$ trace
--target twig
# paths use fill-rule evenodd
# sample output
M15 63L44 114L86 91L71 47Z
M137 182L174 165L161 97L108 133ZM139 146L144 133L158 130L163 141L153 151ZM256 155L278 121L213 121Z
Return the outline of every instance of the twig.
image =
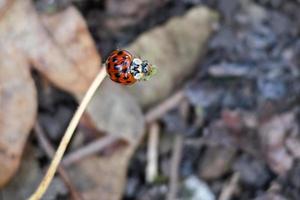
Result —
M76 162L77 162L88 156L90 156L102 150L116 141L119 139L114 136L110 135L107 136L101 137L101 138L94 141L87 145L71 153L65 157L62 161L62 165L65 166L69 166Z
M42 147L46 154L49 159L51 160L54 154L54 149L51 145L49 141L47 139L44 132L38 123L36 125L35 123L34 131L40 145ZM81 195L78 193L76 189L73 185L67 173L64 168L60 165L58 168L58 172L60 175L65 184L69 189L71 195L73 200L79 200L83 199Z
M184 138L182 134L177 134L175 138L175 142L173 148L173 152L171 160L171 169L169 185L169 191L167 199L169 200L173 200L176 199L178 188L178 179L179 179L178 175L180 163L182 156L182 151L184 144ZM181 116L184 120L187 120L188 115L188 111L189 105L187 101L180 101L179 111Z
M160 118L160 117L166 113L170 110L174 108L179 105L179 103L183 100L185 95L183 90L180 90L163 102L146 113L145 118L146 122L149 123L153 122Z
M159 134L159 127L158 123L154 122L155 123L150 124L149 129L148 142L147 159L146 178L147 182L152 183L157 176L158 172L158 152Z
M168 200L172 200L176 199L178 188L178 177L179 167L182 155L183 143L183 136L178 134L177 136L176 134L175 141L173 147L173 152L171 160L171 168L170 175L169 188L169 192L167 198Z
M86 108L88 104L92 98L97 89L100 85L104 79L106 75L106 72L105 67L103 67L91 85L75 113L61 141L52 161L47 172L46 173L42 181L35 192L29 199L30 200L37 200L41 199L41 198L47 189L54 175L61 160L75 130L78 124L80 119Z
M229 182L229 184L224 187L220 195L219 200L230 200L237 186L237 185L239 178L239 173L234 173Z

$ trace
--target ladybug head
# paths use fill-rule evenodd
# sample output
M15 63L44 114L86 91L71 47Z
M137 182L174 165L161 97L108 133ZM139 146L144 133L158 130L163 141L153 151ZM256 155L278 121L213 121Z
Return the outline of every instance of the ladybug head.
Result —
M152 66L154 65L149 64L147 60L142 60L139 58L134 58L131 65L130 70L131 74L133 75L136 80L144 80L142 81L149 80L156 72L156 67Z

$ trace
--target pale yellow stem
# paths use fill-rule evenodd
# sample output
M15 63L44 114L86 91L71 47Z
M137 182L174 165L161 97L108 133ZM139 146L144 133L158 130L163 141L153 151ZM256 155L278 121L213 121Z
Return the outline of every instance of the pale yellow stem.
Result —
M79 122L81 117L83 114L88 104L92 98L97 89L100 85L104 79L106 75L106 71L104 66L89 88L87 92L83 98L82 101L76 111L67 129L66 130L52 161L43 179L37 189L31 196L28 200L40 200L43 195L47 189L52 180L55 173L68 145Z

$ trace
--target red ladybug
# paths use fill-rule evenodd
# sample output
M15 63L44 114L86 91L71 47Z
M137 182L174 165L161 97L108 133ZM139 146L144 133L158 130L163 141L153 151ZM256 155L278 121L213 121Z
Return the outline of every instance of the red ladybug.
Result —
M133 57L128 51L124 50L114 50L109 56L106 61L106 68L107 72L109 75L110 79L121 84L125 85L129 85L134 83L138 80L148 80L156 71L156 67L150 64L146 60L142 60L139 58L133 58Z
M127 51L123 50L114 50L107 59L106 62L106 70L110 77L110 79L116 82L126 85L132 84L136 82L136 80L132 74L130 72L130 67L133 59L131 54Z

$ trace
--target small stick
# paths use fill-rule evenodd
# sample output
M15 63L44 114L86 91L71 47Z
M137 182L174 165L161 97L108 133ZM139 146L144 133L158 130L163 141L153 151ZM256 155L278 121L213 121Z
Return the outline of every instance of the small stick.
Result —
M102 150L106 147L107 147L119 139L114 136L110 135L107 136L101 137L101 138L94 141L71 153L65 157L62 161L62 165L67 167L80 160L81 160L86 157L95 154L95 152L98 152Z
M149 129L148 142L147 159L146 178L147 182L152 183L157 176L158 172L158 152L159 134L159 130L160 132L159 126L157 122L154 122L150 124Z
M52 161L45 175L37 189L32 195L29 199L30 200L40 200L43 195L44 194L53 178L59 164L70 141L77 126L81 117L85 110L88 104L92 98L97 89L100 85L106 76L106 72L105 67L103 67L92 83L79 106L76 111L66 131L65 132L63 137L56 152Z
M148 112L146 113L145 118L146 122L149 123L150 123L158 119L170 110L176 107L184 98L185 97L184 92L183 90L180 90L157 106L152 109Z
M54 149L46 137L44 132L38 123L36 125L35 123L34 131L40 145L42 147L46 154L49 159L51 160L55 152ZM73 185L67 173L64 168L60 165L58 168L58 172L60 175L66 186L68 187L72 197L75 200L81 200L83 199L76 189Z
M173 146L173 152L171 160L171 166L169 186L169 192L167 198L167 200L172 200L176 199L178 188L178 182L179 176L178 178L179 167L182 155L183 143L183 136L178 134L175 138L175 142Z
M234 173L230 180L228 185L224 187L220 195L219 200L230 200L237 186L237 184L239 180L239 173Z
M182 153L184 145L184 138L182 134L177 134L175 137L175 142L173 148L173 152L171 160L171 169L169 185L169 192L167 198L168 200L172 200L176 199L178 188L179 174L178 176L179 170L179 168L182 156ZM184 120L187 120L188 114L189 105L187 101L186 100L184 101L180 101L180 103L179 110L180 114Z

